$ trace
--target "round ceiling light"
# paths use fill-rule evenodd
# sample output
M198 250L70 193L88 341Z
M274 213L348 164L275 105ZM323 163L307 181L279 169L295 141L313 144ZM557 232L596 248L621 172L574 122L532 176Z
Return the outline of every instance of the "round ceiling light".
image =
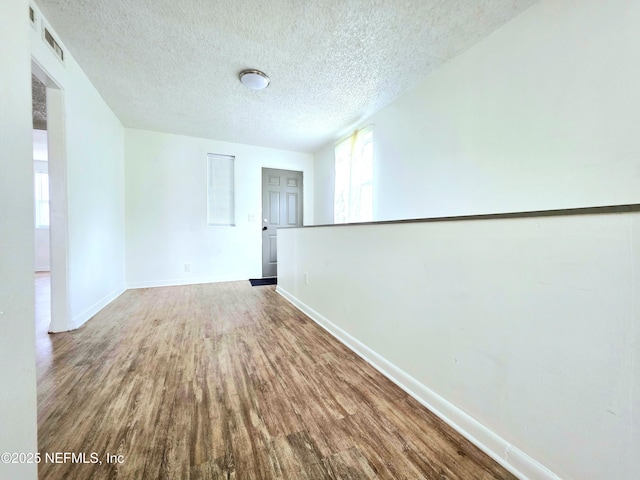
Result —
M264 73L258 70L251 69L240 72L239 77L242 84L251 89L258 90L264 89L269 85L270 81L268 76Z

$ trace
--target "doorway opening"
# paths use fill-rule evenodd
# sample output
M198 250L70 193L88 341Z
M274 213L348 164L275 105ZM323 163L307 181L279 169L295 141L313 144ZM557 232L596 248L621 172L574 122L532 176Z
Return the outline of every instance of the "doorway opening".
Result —
M43 345L49 342L46 333L66 331L72 329L68 313L67 230L67 192L64 117L64 99L62 89L36 61L32 60L32 102L34 149L33 161L34 169L34 194L35 198L34 227L35 242L34 257L36 272L36 324L41 324Z
M303 172L277 169L262 168L262 278L277 277L277 228L299 227L303 225Z
M35 278L35 310L37 346L39 350L50 348L47 335L51 321L50 276L50 209L47 126L46 95L46 85L36 76L32 74L32 95L33 143L34 201L34 256Z

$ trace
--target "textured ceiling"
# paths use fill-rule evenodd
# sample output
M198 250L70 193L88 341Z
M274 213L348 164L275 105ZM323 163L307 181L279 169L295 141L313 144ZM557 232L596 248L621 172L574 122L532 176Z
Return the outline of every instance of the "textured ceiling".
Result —
M46 102L46 86L36 77L32 75L32 105L33 127L34 129L45 130L47 129Z
M311 1L279 0L38 0L39 6L71 53L125 126L292 150L312 152L378 110L454 56L473 45L533 4L537 0L317 0ZM263 91L250 91L237 80L239 71L249 68L261 69L271 77L271 85Z

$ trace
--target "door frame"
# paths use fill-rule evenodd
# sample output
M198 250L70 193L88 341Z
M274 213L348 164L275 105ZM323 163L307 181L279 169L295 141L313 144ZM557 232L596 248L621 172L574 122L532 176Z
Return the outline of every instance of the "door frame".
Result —
M46 85L47 128L49 167L50 199L50 225L49 229L50 247L51 322L48 329L49 333L67 331L72 329L69 313L68 250L67 164L66 153L64 105L64 90L40 64L32 56L31 67L31 73Z

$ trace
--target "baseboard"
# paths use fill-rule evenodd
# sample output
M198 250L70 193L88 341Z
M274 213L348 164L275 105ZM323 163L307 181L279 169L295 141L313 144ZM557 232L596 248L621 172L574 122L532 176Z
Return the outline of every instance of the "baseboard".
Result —
M79 328L106 306L126 291L126 288L123 286L118 288L73 318L70 326L70 330Z
M279 286L275 290L297 308L379 371L462 435L510 472L522 479L559 480L558 476L516 447L498 435L474 418L418 381L349 334L310 307Z
M126 287L129 289L152 288L157 287L180 286L210 283L215 283L237 281L248 280L248 277L245 276L241 277L210 277L188 278L171 279L152 281L128 282Z

